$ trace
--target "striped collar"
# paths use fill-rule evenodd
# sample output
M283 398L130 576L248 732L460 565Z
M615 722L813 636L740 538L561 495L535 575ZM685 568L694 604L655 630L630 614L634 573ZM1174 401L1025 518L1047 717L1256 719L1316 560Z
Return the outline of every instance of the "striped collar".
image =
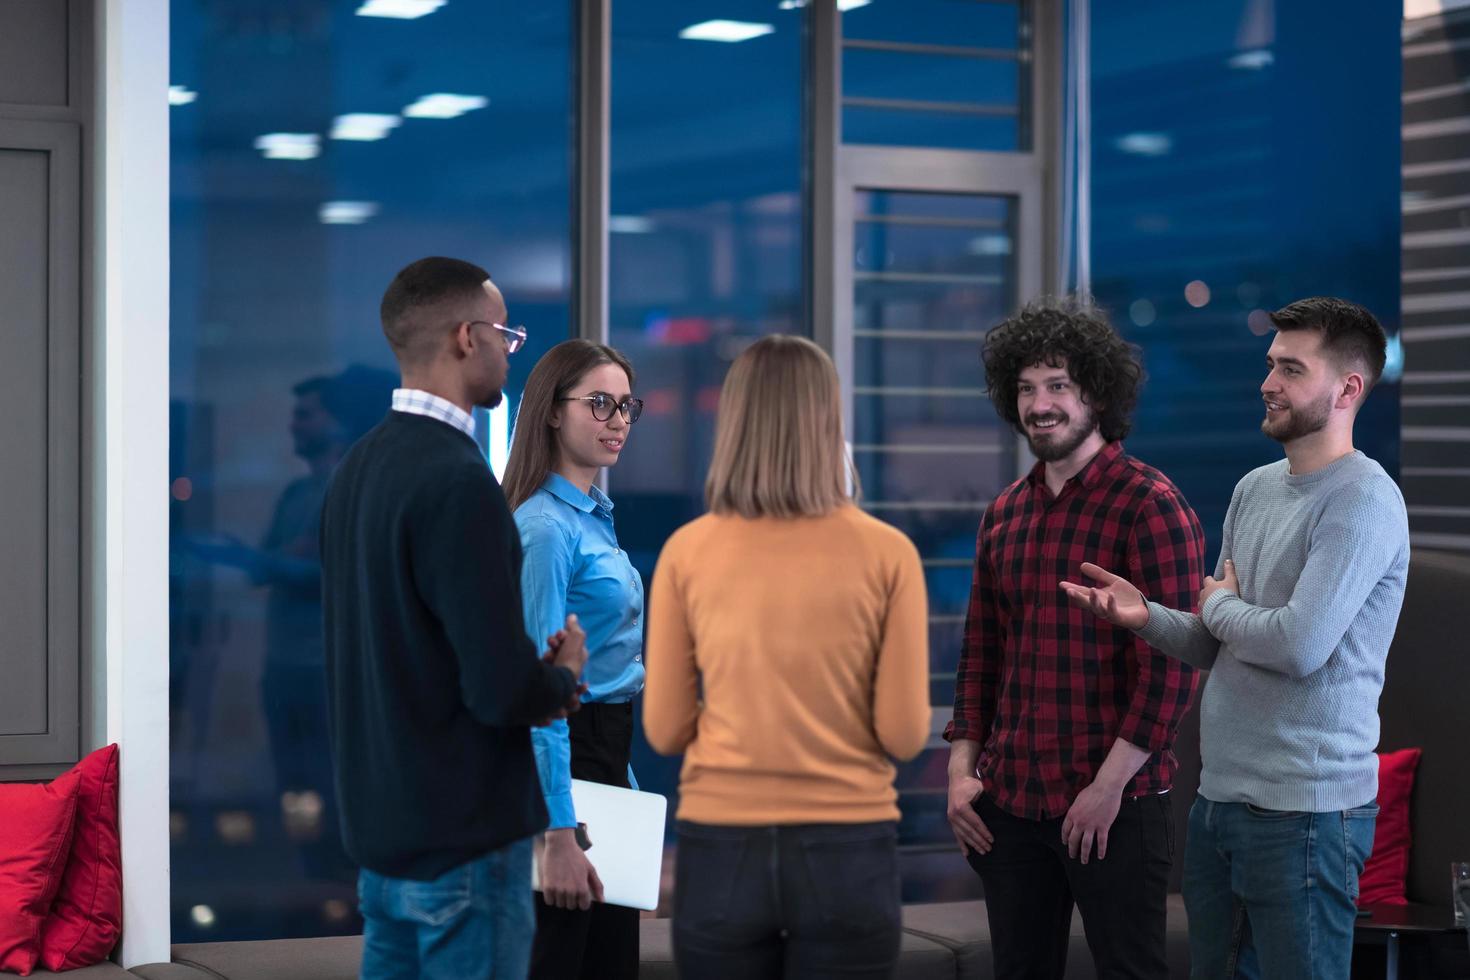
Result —
M391 407L394 411L433 418L450 425L459 430L473 440L475 436L475 420L471 415L444 398L422 390L400 388L393 391Z

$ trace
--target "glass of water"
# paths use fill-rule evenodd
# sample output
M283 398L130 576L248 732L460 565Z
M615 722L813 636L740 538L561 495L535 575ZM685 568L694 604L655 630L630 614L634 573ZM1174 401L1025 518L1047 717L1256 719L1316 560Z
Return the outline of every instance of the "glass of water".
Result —
M1465 927L1467 923L1466 918L1466 909L1470 904L1470 861L1451 862L1451 896L1455 925L1459 927Z

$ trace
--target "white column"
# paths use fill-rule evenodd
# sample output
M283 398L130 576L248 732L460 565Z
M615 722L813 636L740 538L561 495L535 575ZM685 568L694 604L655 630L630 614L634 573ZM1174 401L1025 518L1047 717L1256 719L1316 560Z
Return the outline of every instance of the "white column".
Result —
M101 642L98 659L105 668L105 729L107 740L119 742L124 924L120 958L124 968L170 959L169 720L168 677L169 209L168 0L98 0L98 127L93 149L98 163L95 358L94 473L93 490L96 639Z

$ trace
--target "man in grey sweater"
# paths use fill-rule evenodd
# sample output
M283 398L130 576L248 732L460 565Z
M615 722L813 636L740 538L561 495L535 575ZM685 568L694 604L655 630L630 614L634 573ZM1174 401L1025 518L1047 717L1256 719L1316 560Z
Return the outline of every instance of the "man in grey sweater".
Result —
M1277 333L1268 352L1263 433L1283 443L1287 459L1253 470L1236 485L1225 520L1219 567L1200 592L1197 615L1152 603L1127 581L1092 564L1080 567L1092 584L1062 583L1071 601L1130 629L1167 655L1211 671L1201 701L1201 785L1190 815L1184 879L1194 977L1346 978L1349 974L1358 877L1372 845L1376 814L1378 714L1386 657L1402 602L1410 551L1402 493L1380 465L1353 448L1353 420L1385 364L1386 336L1371 312L1344 300L1312 297L1270 315Z

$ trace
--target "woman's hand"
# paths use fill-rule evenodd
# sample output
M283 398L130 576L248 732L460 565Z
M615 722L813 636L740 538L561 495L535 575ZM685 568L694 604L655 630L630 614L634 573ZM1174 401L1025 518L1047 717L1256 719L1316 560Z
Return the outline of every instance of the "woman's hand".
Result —
M545 900L550 906L569 910L590 908L592 901L603 901L603 886L595 870L575 839L575 828L559 828L546 831L541 855L540 882Z

